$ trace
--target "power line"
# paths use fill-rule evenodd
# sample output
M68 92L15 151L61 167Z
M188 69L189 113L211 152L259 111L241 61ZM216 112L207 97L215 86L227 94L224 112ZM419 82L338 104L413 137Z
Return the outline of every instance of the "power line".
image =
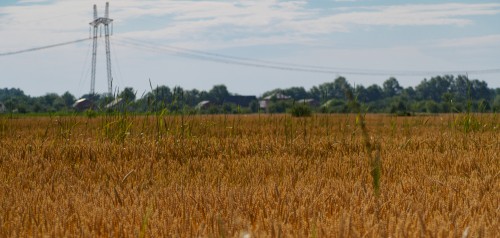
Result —
M198 60L209 61L213 62L252 67L273 69L277 70L327 74L348 75L383 76L391 75L392 76L425 76L440 75L472 74L479 75L500 73L500 68L473 70L459 70L437 71L418 71L402 70L398 71L384 70L359 69L349 68L340 68L317 66L298 64L271 61L226 55L203 51L165 45L159 45L134 39L124 37L121 39L115 39L116 43L126 47L130 47L142 50L152 51L156 53L160 51L165 52L176 56ZM73 44L89 40L88 38L37 47L16 51L0 53L0 57L36 51Z
M87 67L87 65L89 57L92 47L92 42L89 42L88 46L87 47L87 53L86 53L84 62L83 67L81 71L81 75L78 83L77 90L80 91L82 86L82 80L84 83L84 77L88 77L86 76L89 75L90 67Z
M37 47L16 51L0 53L0 57L2 56L6 56L19 54L24 53L36 51L59 47L63 46L77 43L89 40L90 39L87 38L83 39L76 40L60 43Z
M164 45L159 46L155 44L133 39L126 38L124 39L115 39L119 45L144 50L152 51L157 53L161 51L177 56L194 59L222 63L246 66L262 68L266 68L279 70L331 74L354 75L384 76L388 75L397 76L421 76L444 75L449 74L453 75L458 74L487 74L500 73L500 68L494 69L470 70L429 71L405 71L375 70L363 69L341 68L325 67L277 62L254 59L217 54L208 52Z
M254 67L261 68L265 68L281 70L292 71L309 72L316 73L337 74L341 71L333 71L317 69L309 68L302 68L283 65L274 65L266 64L255 62L248 62L226 59L193 54L188 52L177 51L166 48L135 43L122 41L116 42L115 40L115 44L121 45L126 47L130 47L142 50L146 50L157 53L160 51L167 52L173 55L188 58L199 60L238 65Z
M177 52L184 52L212 57L222 58L241 61L259 62L268 64L285 66L292 67L302 67L318 69L323 69L330 70L334 69L339 70L356 70L351 68L334 68L330 67L318 66L299 64L288 63L271 61L265 60L257 59L242 57L232 56L209 52L198 50L189 49L180 47L166 45L162 45L161 47L170 49ZM120 38L124 39L125 41L132 42L139 44L149 45L153 45L153 43L135 39L117 36Z

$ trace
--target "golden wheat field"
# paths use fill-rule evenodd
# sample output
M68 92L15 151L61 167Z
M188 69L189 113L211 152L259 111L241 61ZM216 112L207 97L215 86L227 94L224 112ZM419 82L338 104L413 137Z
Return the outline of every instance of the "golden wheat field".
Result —
M366 115L366 121L356 115L315 115L305 118L294 118L288 115L127 116L123 114L90 118L81 116L0 118L0 237L76 237L388 237L498 237L500 233L500 134L498 117L494 114L468 116L452 115L397 117L386 115ZM374 186L374 158L380 158L379 187ZM359 125L365 122L366 131Z

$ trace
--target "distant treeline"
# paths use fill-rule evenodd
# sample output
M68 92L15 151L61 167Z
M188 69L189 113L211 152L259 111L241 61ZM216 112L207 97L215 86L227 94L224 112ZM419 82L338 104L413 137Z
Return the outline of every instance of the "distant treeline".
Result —
M475 79L471 80L462 75L456 77L448 75L426 78L415 87L402 88L396 78L391 77L380 85L374 84L367 87L360 85L352 85L343 77L313 87L308 90L302 87L294 87L283 89L276 89L263 93L262 97L250 96L239 96L228 91L225 85L215 85L210 91L200 91L196 89L188 90L178 87L159 86L142 95L138 95L133 88L127 87L114 96L106 95L85 95L81 96L92 102L92 111L107 111L126 110L130 112L144 113L149 112L184 113L281 113L289 111L296 106L307 107L312 111L324 113L350 113L349 101L346 97L346 92L352 92L358 102L362 104L365 112L405 114L424 113L473 112L500 112L500 88L489 88L486 82ZM0 89L0 112L7 113L40 113L71 112L75 111L74 105L77 99L69 91L61 95L51 93L38 97L26 96L21 89Z

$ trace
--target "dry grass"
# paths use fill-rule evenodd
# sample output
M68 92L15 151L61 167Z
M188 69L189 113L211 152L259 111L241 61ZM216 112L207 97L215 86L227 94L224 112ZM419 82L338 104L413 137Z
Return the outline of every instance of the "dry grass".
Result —
M248 234L253 236L338 237L385 236L408 237L459 237L466 233L472 236L494 237L500 234L500 166L499 121L495 115L481 115L480 126L469 132L462 130L456 115L398 118L381 115L367 115L366 120L371 143L380 145L379 151L382 164L380 196L374 194L370 172L370 156L365 151L362 133L357 125L355 115L316 115L310 118L294 118L282 115L253 115L249 116L186 116L128 117L122 116L89 118L77 117L0 119L0 237L48 235L58 237L76 236L95 237L162 237L169 236L192 237L233 237Z

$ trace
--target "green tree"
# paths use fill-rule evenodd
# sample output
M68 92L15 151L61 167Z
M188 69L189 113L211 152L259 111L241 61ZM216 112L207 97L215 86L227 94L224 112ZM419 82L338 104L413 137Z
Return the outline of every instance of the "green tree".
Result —
M17 104L17 102L13 99L9 98L9 99L5 101L4 105L8 111L12 111L16 108Z
M259 110L260 105L258 101L256 100L252 101L251 101L249 105L249 108L252 113L258 112Z
M230 95L225 85L216 85L208 92L210 96L210 97L214 103L218 105L222 105L223 103L225 98Z
M201 100L200 99L200 93L198 90L194 89L190 90L188 90L184 91L184 102L188 105L192 107L196 106Z
M408 98L402 95L401 96L397 96L389 99L386 99L391 101L390 105L390 109L389 112L392 113L400 115L409 115L410 113Z
M486 82L475 79L471 81L471 95L472 99L477 100L482 100L480 99L488 100L488 101L492 99L492 96L491 91L490 91Z
M136 97L136 93L132 87L127 87L119 94L119 98L121 98L127 103L135 101Z
M367 102L374 102L379 100L383 98L383 89L378 85L375 84L370 86L366 89L366 92Z
M52 105L53 109L56 111L61 111L66 108L66 106L64 101L61 97L57 97L59 98L56 98Z
M296 100L301 99L305 99L310 97L308 92L302 87L292 87L282 91L283 94L287 96L289 96Z
M500 112L500 94L497 94L494 100L493 106L493 110L496 112Z
M184 100L184 96L185 92L183 88L179 86L175 86L173 89L173 93L172 91L173 96L173 100L178 101L182 101Z
M346 78L343 77L339 77L334 80L334 82L329 82L321 84L319 86L311 88L310 92L309 90L309 94L313 98L322 102L325 102L331 99L344 99L345 101L345 91L347 90L351 90L352 92L352 86L347 82Z
M169 87L167 86L162 85L155 88L152 93L155 101L157 103L161 103L166 104L171 102L172 100L172 93Z
M426 112L431 113L436 113L440 112L439 104L434 101L430 100L427 100L425 103Z
M385 97L392 97L398 95L400 95L403 89L400 85L397 79L393 77L392 77L388 79L383 83L383 90Z
M286 109L292 106L291 105L289 102L282 101L278 101L276 102L271 102L268 107L268 112L273 113L282 113L286 112Z
M444 76L439 76L433 77L429 80L425 79L416 87L416 89L418 96L421 100L433 100L436 102L441 102L443 93L444 94L452 91L452 86L455 81L452 75L446 75Z
M75 97L70 93L67 90L62 96L61 94L61 99L62 99L64 104L66 108L71 108L75 101Z
M42 102L47 106L52 107L54 103L59 97L59 95L55 93L49 93L47 94L41 98Z
M355 95L358 101L363 102L367 102L368 100L368 94L366 88L362 85L356 85L355 91Z
M458 102L463 102L469 98L470 88L470 82L467 76L461 75L460 75L455 78L454 82L451 86L451 91L454 95L454 99Z
M294 104L290 111L292 115L292 116L297 117L308 117L312 115L312 111L310 107L308 105L302 104Z
M342 99L346 99L346 91L351 91L352 93L353 89L352 86L348 83L345 77L338 77L333 83L333 87L334 91L333 96L334 94L334 98Z
M344 100L338 99L332 99L323 104L322 107L322 111L325 112L341 113L345 113L349 111L348 103Z

